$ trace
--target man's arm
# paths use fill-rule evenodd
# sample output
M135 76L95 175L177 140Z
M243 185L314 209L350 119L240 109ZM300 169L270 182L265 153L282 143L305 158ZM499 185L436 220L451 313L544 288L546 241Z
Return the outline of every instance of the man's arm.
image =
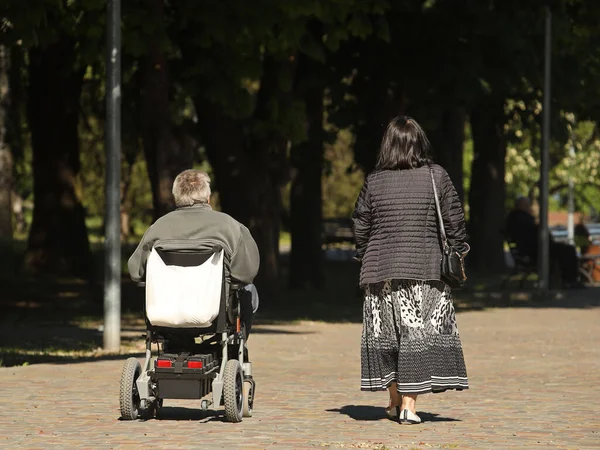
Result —
M231 257L230 269L232 279L245 284L249 284L253 282L254 278L258 272L260 264L260 258L257 245L246 226L240 224L240 237L238 241Z
M155 242L158 239L153 235L152 226L145 233L133 254L131 256L128 261L128 268L131 279L136 282L144 281L145 276L145 269L146 263Z

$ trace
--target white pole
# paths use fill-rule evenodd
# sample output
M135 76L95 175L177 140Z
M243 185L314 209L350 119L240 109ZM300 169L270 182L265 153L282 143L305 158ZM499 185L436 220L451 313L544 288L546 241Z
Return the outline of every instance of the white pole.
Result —
M574 244L574 190L573 169L571 166L569 171L568 186L568 222L567 226L569 243ZM575 153L574 144L572 140L569 153L571 163L575 163Z
M542 293L542 296L546 297L549 290L549 238L548 213L549 189L549 154L550 132L551 79L551 11L546 7L545 30L544 62L543 118L540 185L540 240L538 264L539 268L539 287Z
M121 7L120 0L108 0L107 7L107 36L106 101L106 179L105 260L104 301L104 350L119 351L120 347L121 293L121 250L120 235L121 231L120 210L121 120Z

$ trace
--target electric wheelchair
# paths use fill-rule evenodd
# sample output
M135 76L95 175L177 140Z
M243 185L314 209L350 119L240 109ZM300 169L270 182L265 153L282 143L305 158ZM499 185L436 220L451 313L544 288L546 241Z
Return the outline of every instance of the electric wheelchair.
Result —
M244 311L251 295L243 286L231 283L228 279L228 263L223 246L192 243L188 241L159 241L153 248L147 261L145 286L146 294L144 311L147 330L145 337L146 348L143 366L136 358L128 358L122 370L120 385L120 411L122 420L158 417L164 399L198 399L202 410L215 409L223 405L227 420L234 423L252 415L255 390L251 364L245 343L250 324ZM157 346L153 356L153 345Z

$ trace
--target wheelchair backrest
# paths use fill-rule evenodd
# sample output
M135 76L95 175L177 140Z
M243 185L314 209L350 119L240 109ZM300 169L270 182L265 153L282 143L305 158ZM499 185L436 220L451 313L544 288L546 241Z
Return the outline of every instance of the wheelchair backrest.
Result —
M222 247L215 247L210 251L187 250L180 248L173 250L154 247L147 261L146 294L146 315L149 322L154 326L174 328L204 328L209 327L219 314L225 290L226 278L224 274L224 251Z
M168 250L157 248L156 251L165 264L169 266L189 267L202 265L211 257L216 253L222 250L222 247L214 247L211 251L183 250Z

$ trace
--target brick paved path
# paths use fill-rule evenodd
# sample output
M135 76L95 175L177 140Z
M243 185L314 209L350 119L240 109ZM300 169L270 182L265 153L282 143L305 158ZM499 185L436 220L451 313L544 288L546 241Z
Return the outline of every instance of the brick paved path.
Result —
M359 388L359 354L360 324L303 323L288 325L257 326L249 342L258 386L254 417L237 424L223 423L221 411L207 417L202 416L197 401L165 401L165 419L133 422L119 421L118 396L120 373L125 357L73 364L46 364L0 369L0 448L130 448L134 447L175 448L408 448L600 448L600 308L509 308L460 313L458 317L472 390L420 397L417 408L426 422L417 426L400 425L384 418L385 393L360 393Z

